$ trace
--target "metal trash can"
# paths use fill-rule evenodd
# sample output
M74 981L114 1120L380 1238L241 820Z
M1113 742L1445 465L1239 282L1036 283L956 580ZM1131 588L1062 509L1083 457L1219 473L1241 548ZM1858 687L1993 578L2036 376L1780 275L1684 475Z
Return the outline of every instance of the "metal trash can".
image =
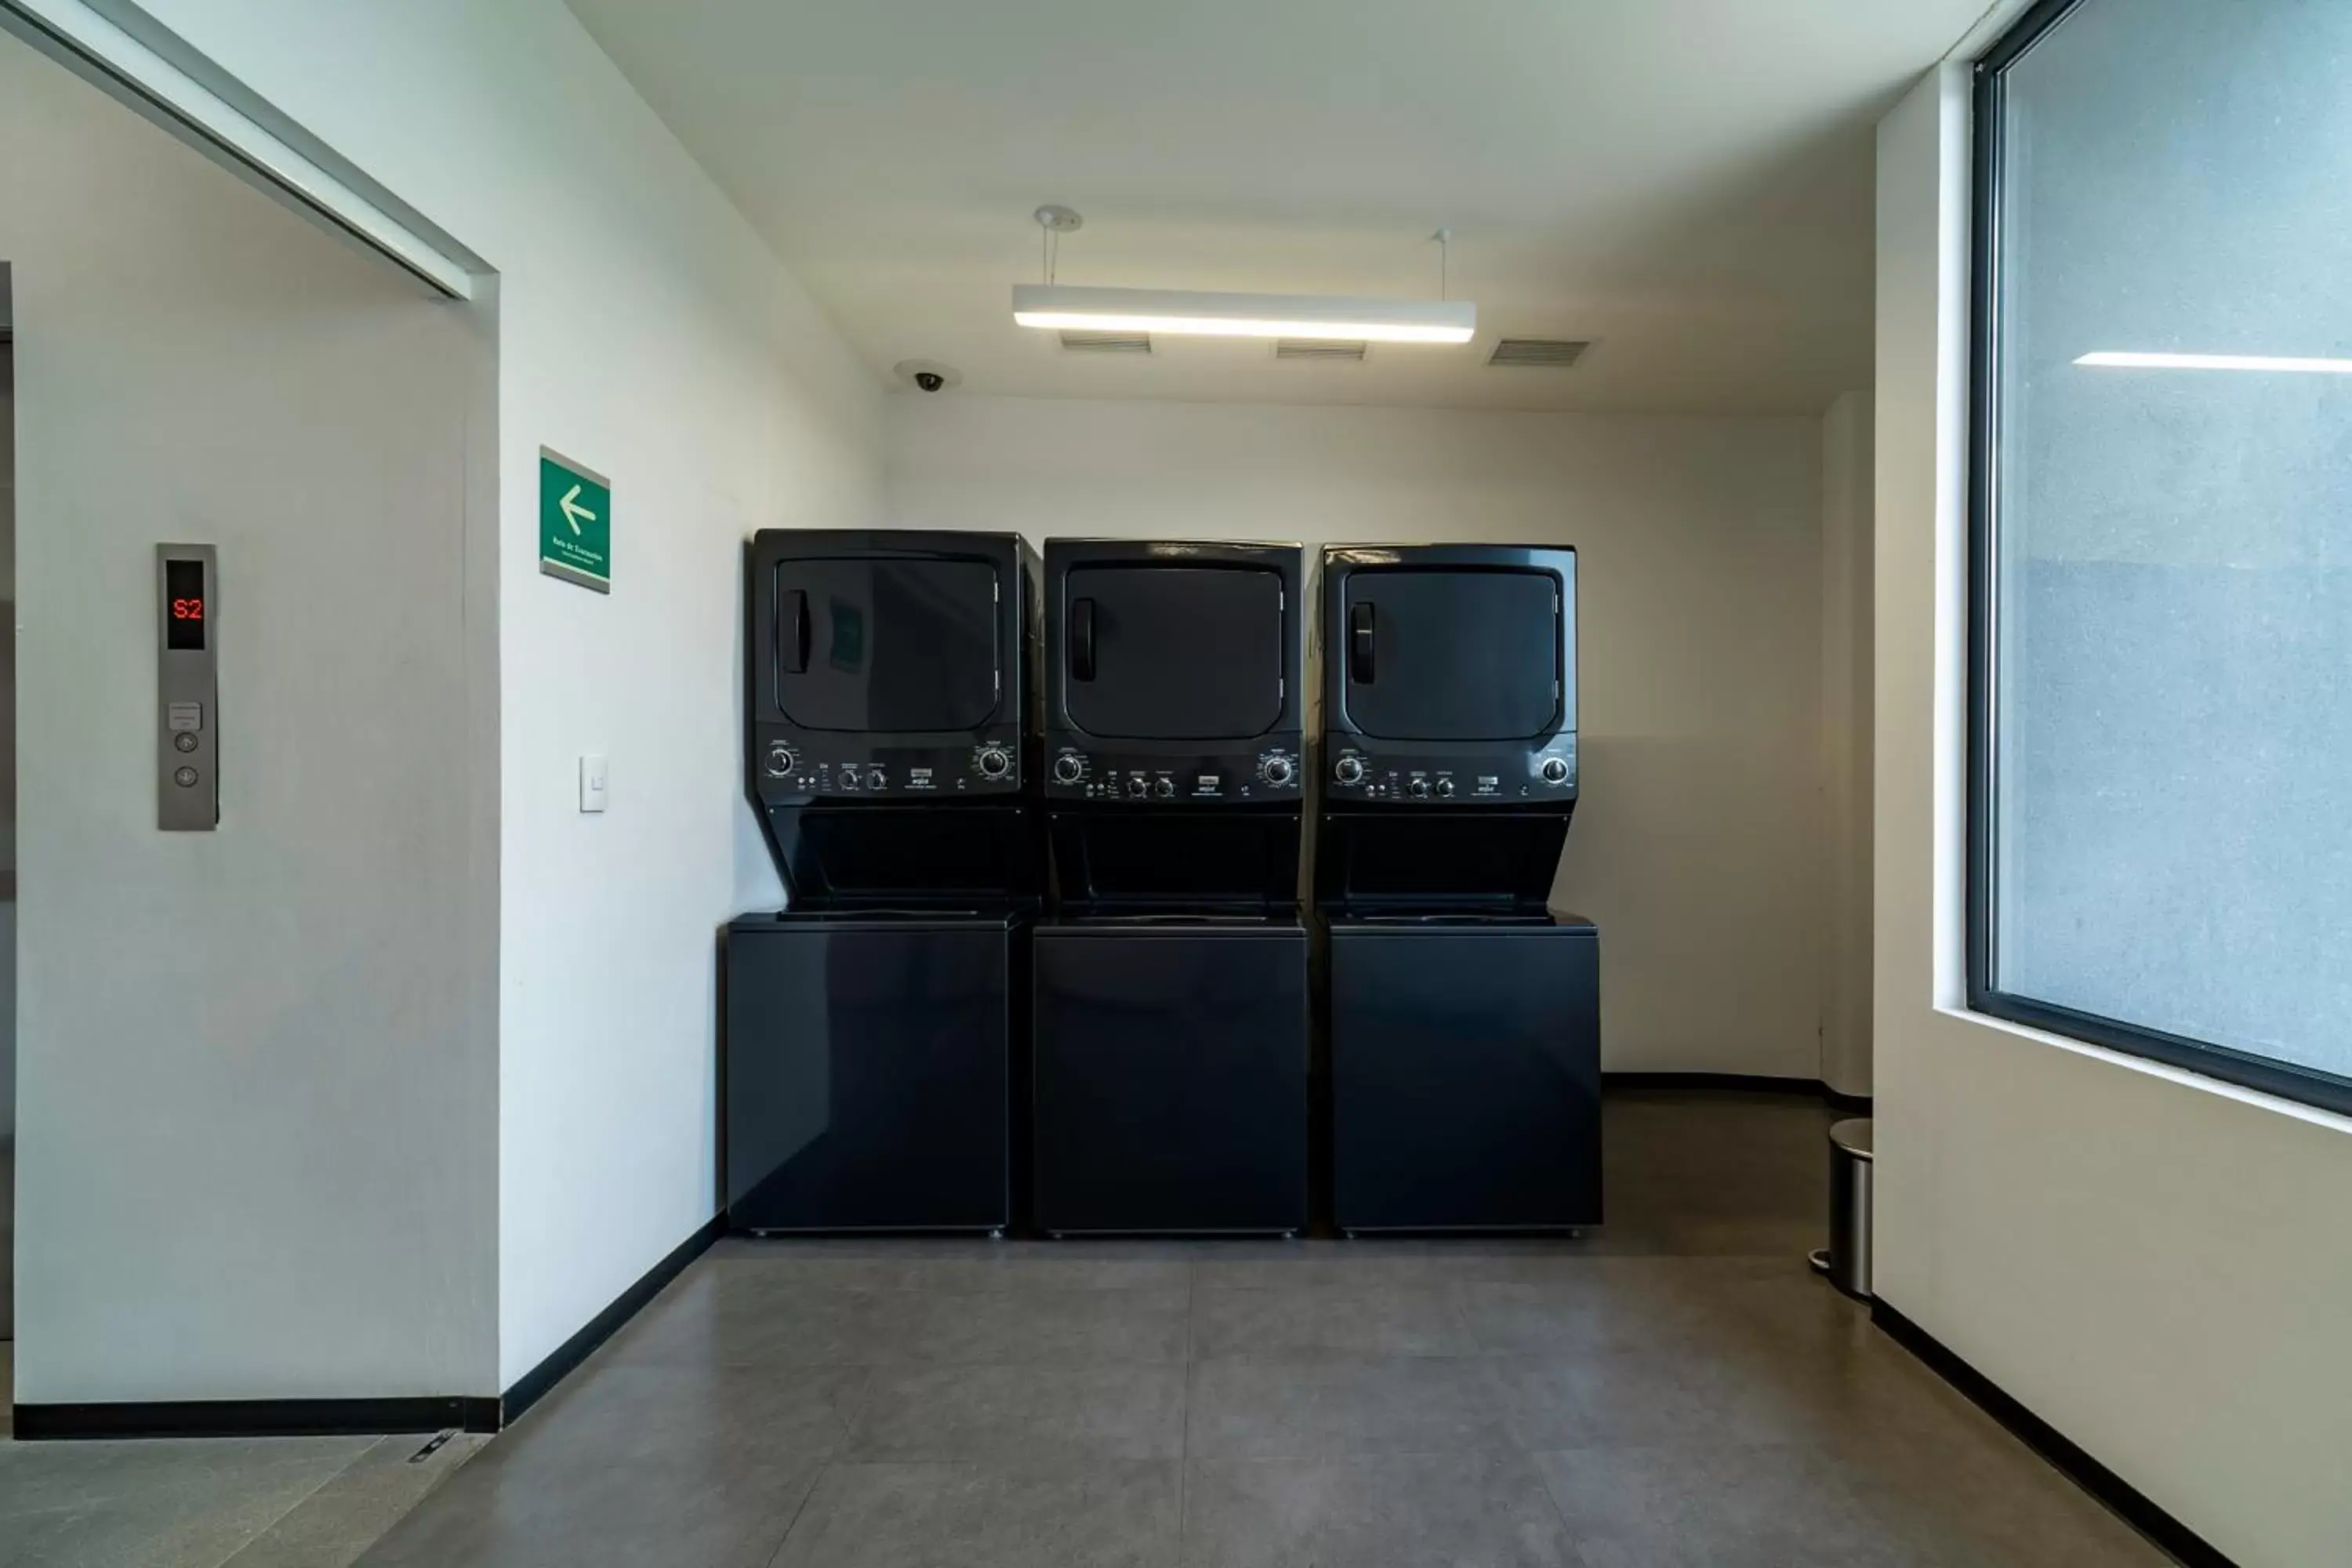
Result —
M1872 1121L1865 1117L1837 1121L1828 1130L1831 1147L1830 1246L1811 1255L1811 1265L1841 1290L1864 1300L1871 1297L1874 1147Z

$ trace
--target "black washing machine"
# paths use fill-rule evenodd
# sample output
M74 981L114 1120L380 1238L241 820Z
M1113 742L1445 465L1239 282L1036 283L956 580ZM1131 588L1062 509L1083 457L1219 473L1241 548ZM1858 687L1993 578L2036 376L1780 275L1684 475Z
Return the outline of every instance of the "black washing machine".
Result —
M1573 1230L1601 1216L1598 935L1591 921L1549 910L1547 902L1577 798L1576 553L1568 548L1426 546L1327 548L1320 574L1324 742L1316 853L1316 901L1328 938L1328 1005L1334 1220L1342 1231Z
M790 895L787 910L733 921L722 953L725 1028L720 1065L728 1223L735 1231L1001 1230L1013 1224L1031 933L1041 894L1043 856L1036 806L1036 555L1014 535L898 531L764 531L748 552L748 790Z
M1045 794L1055 875L1051 909L1034 936L1034 1101L1035 1223L1051 1235L1291 1233L1307 1223L1309 945L1298 902L1305 585L1303 552L1296 545L1050 541L1045 544Z

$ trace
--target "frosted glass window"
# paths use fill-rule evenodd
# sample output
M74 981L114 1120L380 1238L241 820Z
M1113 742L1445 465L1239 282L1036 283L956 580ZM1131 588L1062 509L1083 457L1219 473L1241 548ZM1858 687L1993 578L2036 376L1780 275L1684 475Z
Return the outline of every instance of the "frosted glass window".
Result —
M1979 614L1972 984L1976 1005L2327 1104L2352 1105L2352 4L2335 0L2087 0L2036 9L1979 69L1979 284L1978 497L1975 528Z

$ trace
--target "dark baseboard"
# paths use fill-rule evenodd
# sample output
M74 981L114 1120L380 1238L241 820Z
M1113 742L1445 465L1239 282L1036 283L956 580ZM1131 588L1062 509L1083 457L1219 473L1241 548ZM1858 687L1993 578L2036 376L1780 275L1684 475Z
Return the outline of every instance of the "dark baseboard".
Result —
M497 1404L504 1423L514 1422L588 1357L709 1247L725 1230L725 1215L714 1215L615 1299L604 1310L509 1388Z
M2187 1526L2067 1437L1886 1301L1874 1299L1870 1307L1873 1323L1919 1359L2028 1446L2153 1542L2189 1568L2236 1568L2231 1560Z
M18 1440L118 1439L368 1435L436 1432L452 1428L495 1433L541 1399L713 1243L725 1228L723 1215L711 1218L500 1397L463 1396L15 1405L12 1434Z
M1729 1091L1790 1095L1816 1099L1838 1110L1860 1115L1870 1115L1873 1102L1870 1097L1843 1094L1830 1088L1823 1079L1713 1072L1603 1072L1603 1089Z
M436 1432L450 1428L494 1432L499 1423L498 1401L460 1395L378 1398L18 1404L13 1409L13 1436L19 1440L43 1440L336 1436Z

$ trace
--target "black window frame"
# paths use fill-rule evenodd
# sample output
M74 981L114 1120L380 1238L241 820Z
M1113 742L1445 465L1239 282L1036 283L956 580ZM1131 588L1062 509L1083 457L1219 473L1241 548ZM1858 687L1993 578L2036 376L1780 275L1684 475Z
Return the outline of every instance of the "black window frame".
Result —
M1999 198L2002 174L2003 95L2007 70L2082 5L2119 0L2039 0L1975 64L1972 76L1968 491L1968 735L1966 892L1967 1000L1971 1011L2155 1061L2329 1111L2352 1114L2352 1079L1996 989L1991 983L1998 932L1995 916L1996 740L1999 500L1995 465L1999 411Z

